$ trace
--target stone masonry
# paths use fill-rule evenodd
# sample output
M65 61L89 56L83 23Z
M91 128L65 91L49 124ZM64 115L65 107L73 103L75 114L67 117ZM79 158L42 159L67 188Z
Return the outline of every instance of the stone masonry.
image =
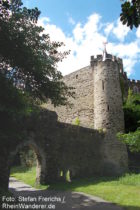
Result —
M103 143L102 142L104 160L103 163L104 173L109 174L114 171L114 174L118 172L122 172L127 170L127 154L126 147L116 139L116 133L124 131L124 118L122 106L122 93L120 83L120 74L125 75L123 71L123 67L122 60L111 55L106 53L106 57L103 61L103 56L99 55L95 58L91 56L90 66L81 69L64 77L64 81L67 85L75 88L75 99L69 99L73 106L71 107L62 107L54 108L51 104L47 104L46 107L51 110L55 111L58 115L58 120L66 123L75 124L78 117L81 126L94 129L105 132L105 137Z
M67 106L60 106L56 108L53 107L50 103L46 105L44 105L46 108L57 112L59 121L72 124L76 124L75 123L76 118L79 118L80 122L80 126L91 128L93 128L94 122L94 117L93 113L94 107L93 93L94 95L93 88L93 74L90 66L84 68L70 74L64 77L64 82L69 86L74 87L75 95L75 99L73 98L69 98L69 102L73 105L71 107Z

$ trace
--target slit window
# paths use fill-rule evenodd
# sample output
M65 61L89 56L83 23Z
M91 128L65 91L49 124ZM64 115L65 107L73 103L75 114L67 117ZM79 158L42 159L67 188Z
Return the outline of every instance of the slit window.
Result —
M107 105L107 109L109 112L109 105Z
M104 81L102 81L102 88L104 91Z

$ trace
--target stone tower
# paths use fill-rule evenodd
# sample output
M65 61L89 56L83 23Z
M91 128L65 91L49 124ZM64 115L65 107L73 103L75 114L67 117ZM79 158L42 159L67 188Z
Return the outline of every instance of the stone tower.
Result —
M120 76L119 71L120 73L121 60L111 55L106 53L105 57L98 55L97 58L91 57L91 65L93 73L94 93L94 129L98 130L103 129L105 132L105 137L103 145L103 160L104 158L103 167L103 174L109 174L111 175L118 174L118 175L123 173L123 171L126 172L128 164L127 157L127 153L125 145L118 141L116 137L116 133L124 130L124 118L122 106L122 96L120 84Z

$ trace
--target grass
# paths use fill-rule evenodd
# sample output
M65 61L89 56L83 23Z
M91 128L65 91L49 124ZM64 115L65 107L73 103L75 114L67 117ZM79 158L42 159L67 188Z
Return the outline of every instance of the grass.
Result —
M20 167L12 167L10 172L10 176L13 177L17 178L17 179L22 181L27 184L38 189L45 189L50 186L44 185L36 185L36 167L28 168L23 167L19 166Z
M89 179L83 179L75 180L70 183L68 182L63 183L65 182L55 184L48 186L37 186L41 189L47 189L68 190L87 193L88 194L98 196L108 201L115 203L124 207L128 210L140 210L140 174L126 174L126 175L116 178L100 177L96 177ZM11 172L11 176L13 176L20 180L22 180L26 183L30 185L35 187L35 168L30 169L30 170L18 168L13 168Z

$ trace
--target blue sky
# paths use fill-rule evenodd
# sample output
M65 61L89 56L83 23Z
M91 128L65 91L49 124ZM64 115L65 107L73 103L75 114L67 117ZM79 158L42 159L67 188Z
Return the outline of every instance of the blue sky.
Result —
M30 8L34 7L38 7L41 12L41 15L38 24L45 28L45 33L49 33L52 41L54 40L63 41L67 45L60 50L71 50L70 55L63 62L58 65L58 69L65 75L81 68L89 65L91 55L101 54L103 49L103 42L107 40L108 41L107 48L108 53L115 55L122 58L124 64L124 68L127 73L129 78L133 78L140 81L140 27L131 31L130 29L122 25L119 19L119 17L121 10L121 1L119 0L62 0L23 0L24 5Z

